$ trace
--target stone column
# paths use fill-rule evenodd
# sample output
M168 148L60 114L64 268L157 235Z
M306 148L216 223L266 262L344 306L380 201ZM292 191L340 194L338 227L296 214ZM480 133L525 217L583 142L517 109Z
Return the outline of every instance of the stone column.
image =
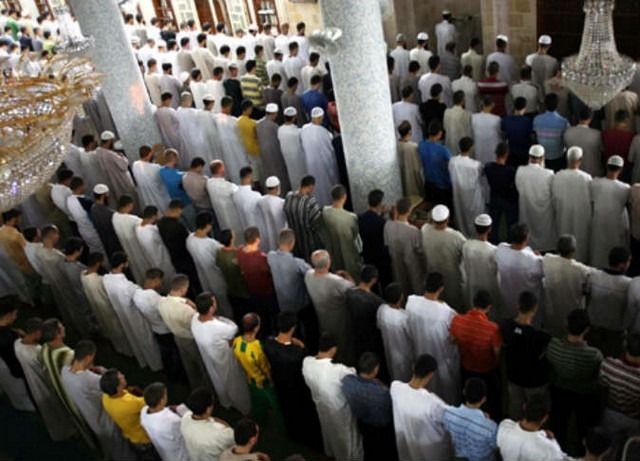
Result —
M338 41L338 52L330 58L331 69L353 201L356 212L367 209L367 192L377 188L385 191L385 202L390 204L401 196L401 186L396 149L396 138L392 114L386 63L386 46L383 36L380 0L345 1L341 0L320 0L320 6L325 27L342 29L342 36Z
M94 37L93 63L97 71L105 73L102 82L102 89L124 149L131 161L137 159L139 147L144 144L151 145L162 142L160 133L152 114L152 108L143 79L127 38L117 0L71 0L72 7L84 35Z

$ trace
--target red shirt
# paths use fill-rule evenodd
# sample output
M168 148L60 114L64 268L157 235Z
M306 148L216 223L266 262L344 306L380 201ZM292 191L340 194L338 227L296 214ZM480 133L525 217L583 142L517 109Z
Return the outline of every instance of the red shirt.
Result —
M250 293L259 296L271 296L275 294L271 272L267 260L267 256L259 250L250 252L244 251L244 246L240 246L237 251L237 261L248 287Z
M491 95L495 103L492 113L501 117L507 116L506 109L505 98L509 91L509 87L506 82L498 80L498 78L494 76L495 77L488 77L477 82L478 91L482 97Z
M605 130L602 134L604 151L604 156L603 160L605 164L610 157L614 155L619 155L625 160L625 167L627 167L627 159L630 146L635 134L629 131L613 128Z
M450 327L450 335L457 340L459 345L462 367L469 371L480 373L484 373L489 372L497 368L498 362L494 349L502 346L502 338L499 327L495 322L490 321L484 313L478 310L470 310L468 313L455 316Z

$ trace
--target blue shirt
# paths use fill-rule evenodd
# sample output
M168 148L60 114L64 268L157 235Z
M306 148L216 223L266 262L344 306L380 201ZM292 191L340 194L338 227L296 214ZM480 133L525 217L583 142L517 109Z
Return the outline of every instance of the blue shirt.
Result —
M433 184L439 189L448 189L452 188L451 180L448 168L448 163L452 155L448 148L440 144L425 140L420 143L418 150L423 166L425 180Z
M360 422L370 426L382 428L392 424L392 403L389 389L375 380L363 378L357 375L348 375L343 378L342 383L342 389L346 400L350 408L356 417Z
M328 104L326 96L318 90L306 90L301 97L302 104L310 120L311 118L311 112L313 108L318 107L322 108L325 112L323 119L323 126L328 127L329 121L327 113L328 108Z
M182 200L185 206L191 205L191 201L182 187L182 180L184 173L175 168L171 168L163 165L159 172L161 178L167 189L171 199L178 199Z
M568 121L556 112L550 112L548 111L535 117L533 123L533 130L536 132L538 143L545 148L545 158L552 160L561 158L564 154L564 143L563 136L564 132L570 125Z
M521 163L527 163L528 157L528 152L531 145L531 136L533 129L533 120L529 117L522 115L511 115L502 119L501 124L501 130L506 133L510 154L518 157Z
M478 409L471 409L463 404L458 407L449 407L444 411L443 424L445 428L451 435L456 457L461 458L466 458L470 461L490 461L494 459L495 451L497 444L497 424L490 419L484 416L482 410Z

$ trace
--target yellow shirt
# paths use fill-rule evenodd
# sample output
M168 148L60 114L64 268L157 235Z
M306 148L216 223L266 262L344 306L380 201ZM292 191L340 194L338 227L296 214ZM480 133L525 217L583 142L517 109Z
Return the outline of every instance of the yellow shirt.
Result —
M270 365L266 356L263 351L260 341L256 339L250 342L245 341L241 336L234 338L233 345L233 351L245 370L248 383L254 385L259 388L263 388L265 383L269 385L271 377Z
M144 398L132 395L125 390L123 397L111 397L105 394L102 397L102 404L105 410L110 416L121 430L124 437L134 444L150 444L151 441L143 427L141 426L140 417L141 410L145 405Z
M243 115L238 118L237 125L242 139L248 154L252 156L259 156L259 147L256 128L257 122L249 117L244 115Z

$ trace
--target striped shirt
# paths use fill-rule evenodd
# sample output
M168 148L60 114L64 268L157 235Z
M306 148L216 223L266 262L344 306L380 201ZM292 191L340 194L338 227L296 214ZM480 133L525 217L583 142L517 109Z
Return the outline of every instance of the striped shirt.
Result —
M263 87L262 83L259 77L255 75L251 74L246 74L241 79L241 87L242 93L244 98L252 101L254 105L261 109L264 104L264 101L262 93Z
M310 194L303 194L297 192L289 192L286 197L283 208L288 224L293 231L296 237L294 251L295 256L303 259L308 260L312 252L323 247L322 241L320 237L319 230L321 223L322 211L315 198Z
M597 381L599 368L603 358L601 353L598 349L591 347L585 342L570 342L565 338L561 339L553 338L548 346L546 355L550 365L550 382L557 387L570 391L582 394L589 394L597 391Z
M271 380L271 372L269 363L267 358L263 351L262 345L260 341L256 339L249 342L245 341L243 337L239 336L234 339L233 344L233 351L236 357L245 370L248 383L262 389L265 384L269 385Z
M502 336L498 325L487 318L486 314L478 310L472 310L467 313L462 315L458 315L452 320L450 328L450 335L457 340L460 349L461 361L462 367L466 370L481 373L489 372L497 368L498 362L494 349L502 347Z
M493 460L496 446L497 424L483 414L482 410L469 408L465 404L458 407L449 407L444 411L443 424L446 430L450 433L455 450L455 454L457 458L465 458L471 461L489 461Z
M609 408L624 414L629 417L636 419L640 419L640 367L631 365L622 360L609 357L602 362L599 377L599 383L607 388L608 392L607 399L607 404Z
M567 120L556 112L550 112L548 111L535 117L533 124L533 129L537 136L538 143L544 147L545 151L545 157L550 160L560 159L564 153L564 131L571 126Z

